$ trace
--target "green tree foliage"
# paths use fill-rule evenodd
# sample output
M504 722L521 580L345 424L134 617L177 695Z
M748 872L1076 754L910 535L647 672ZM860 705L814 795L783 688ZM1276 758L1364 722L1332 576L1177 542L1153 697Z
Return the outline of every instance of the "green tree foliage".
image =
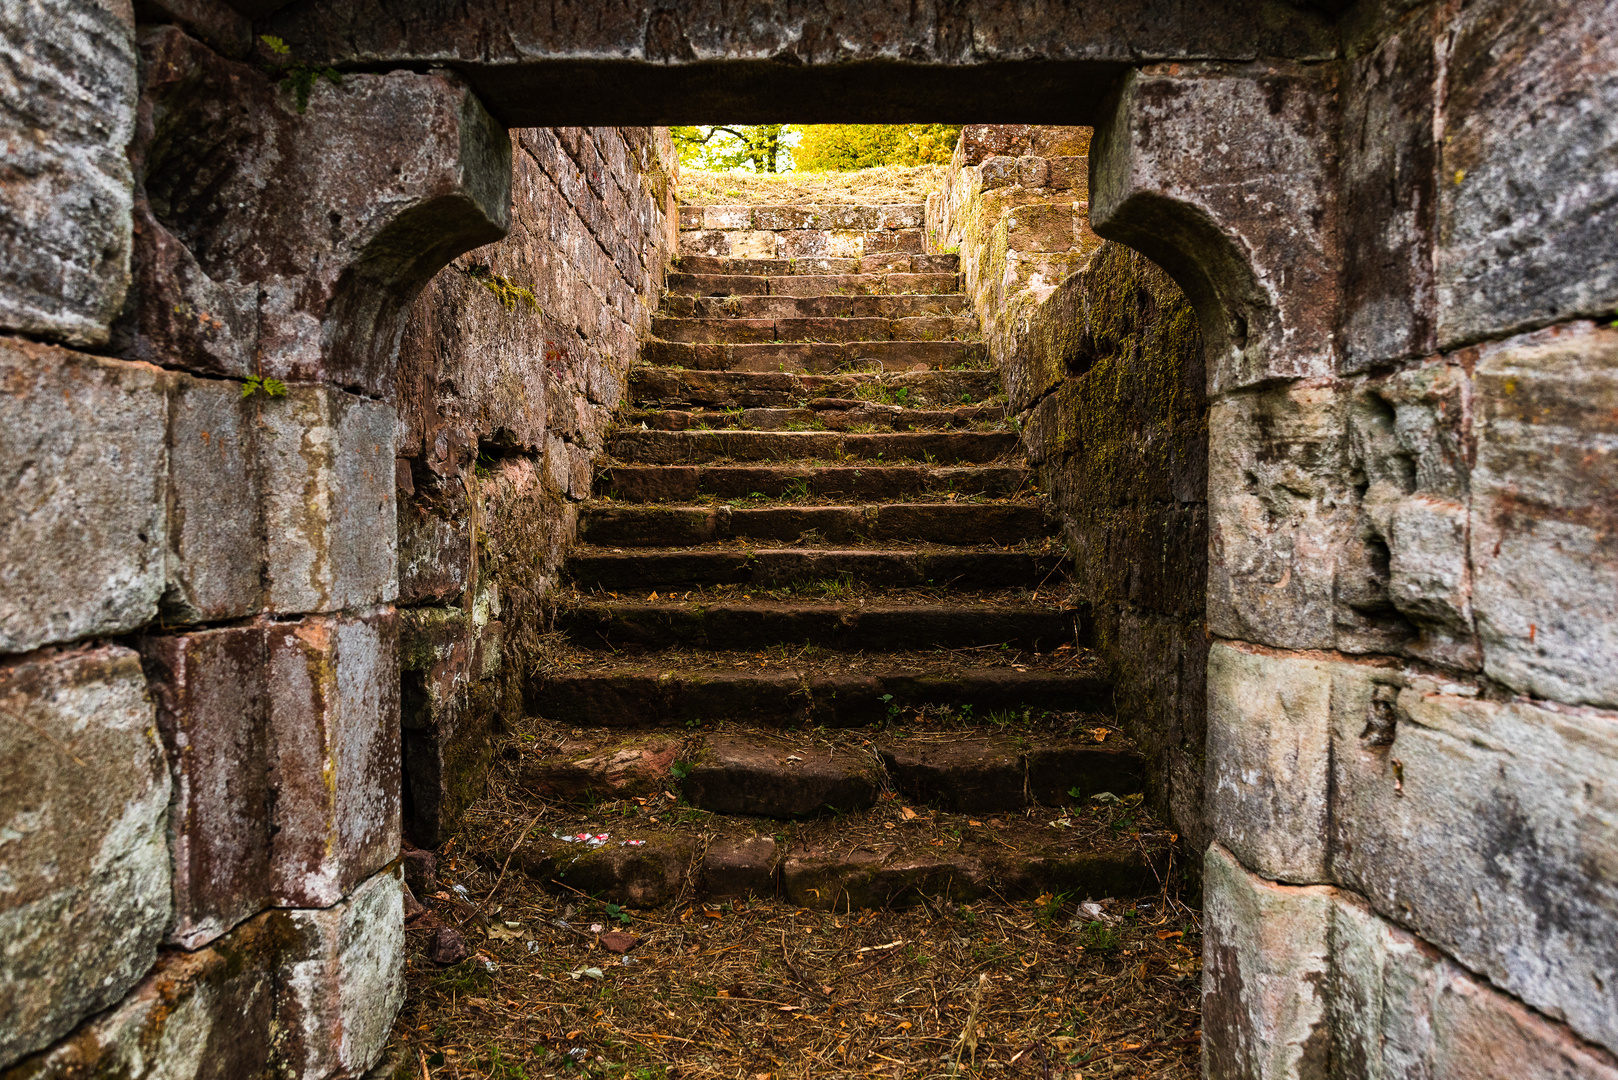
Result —
M716 171L742 169L765 173L783 172L792 168L791 127L784 124L716 125L671 127L670 132L684 166Z
M849 171L878 166L912 166L924 164L948 164L961 131L961 125L930 124L926 125L805 125L800 128L801 138L793 153L796 169L803 171Z

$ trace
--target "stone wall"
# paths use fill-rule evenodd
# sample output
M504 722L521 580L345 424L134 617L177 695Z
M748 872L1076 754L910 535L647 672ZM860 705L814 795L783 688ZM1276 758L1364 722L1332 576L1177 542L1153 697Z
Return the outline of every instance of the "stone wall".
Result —
M401 636L406 830L417 843L436 847L455 829L460 811L479 789L502 713L521 716L545 603L576 522L576 503L590 494L593 464L650 320L674 243L674 150L664 128L548 128L515 130L511 233L502 241L462 255L436 276L410 310L400 351L398 441Z
M926 208L926 238L930 251L959 253L966 289L982 322L984 335L997 366L1004 366L1024 325L1065 279L1084 265L1102 241L1088 228L1088 168L1089 128L1028 125L966 125L958 141L941 190L929 196Z
M441 828L494 710L512 701L563 544L673 243L670 145L648 129L529 130L510 138L457 77L443 72L354 74L315 83L306 103L270 73L242 15L202 3L174 16L162 5L82 5L61 0L7 8L3 133L6 266L0 284L0 810L0 1073L7 1077L359 1076L379 1055L402 996L401 761L407 759L413 831Z
M942 188L928 203L927 231L934 247L958 251L965 279L1028 455L1064 527L1073 562L1074 598L1087 608L1086 631L1114 680L1119 720L1146 755L1150 799L1181 836L1183 851L1199 855L1207 841L1202 802L1206 638L1204 616L1207 555L1206 479L1207 437L1202 343L1195 312L1163 270L1124 246L1100 240L1088 226L1088 128L977 125L964 128Z
M1613 777L1618 774L1618 680L1614 680L1613 413L1618 357L1618 281L1610 247L1594 239L1618 206L1618 53L1597 28L1618 15L1614 4L1485 4L1361 10L1344 22L1344 62L1328 66L1179 64L1144 67L1122 83L1092 145L1091 220L1098 234L1135 247L1174 274L1197 310L1209 348L1207 813L1206 1066L1209 1077L1557 1077L1618 1075L1618 902Z

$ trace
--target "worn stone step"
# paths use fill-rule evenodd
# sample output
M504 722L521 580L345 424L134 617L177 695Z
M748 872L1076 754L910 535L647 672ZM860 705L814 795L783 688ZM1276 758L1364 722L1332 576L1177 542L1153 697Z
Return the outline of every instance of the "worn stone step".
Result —
M957 272L809 274L785 274L774 276L735 274L699 274L672 272L666 278L665 289L671 294L701 296L781 295L796 296L954 293L962 290L961 276Z
M833 316L771 319L725 316L692 318L658 317L653 319L652 332L660 340L683 343L744 344L803 342L861 343L895 341L966 341L980 336L976 317L926 314L896 318Z
M682 502L705 496L727 499L794 496L887 499L936 494L1011 496L1030 490L1035 478L1032 470L1022 466L661 466L613 465L596 476L595 494L629 502Z
M716 813L785 819L832 811L866 810L878 799L884 775L880 760L873 754L816 743L812 740L747 736L717 736L706 738L690 759L682 786L687 801L700 809Z
M528 686L526 705L530 713L566 724L616 728L672 727L729 721L785 726L854 727L884 722L895 710L945 704L956 710L969 707L979 716L1027 709L1102 713L1112 709L1112 686L1097 675L1060 670L989 667L939 671L885 670L822 673L807 669L743 670L722 667L669 671L649 662L578 671L553 670Z
M937 429L996 423L1006 417L1004 405L976 405L942 409L911 408L846 399L812 399L805 408L757 408L741 410L625 409L620 415L626 425L644 424L654 430L710 430L718 428L765 430L899 431Z
M640 355L646 364L702 370L734 371L832 373L840 371L892 372L986 367L987 350L983 342L912 340L761 342L750 343L678 342L654 338L643 342Z
M1030 501L1021 503L941 503L913 502L855 505L780 505L759 507L642 505L619 506L596 504L585 507L579 518L579 539L594 545L656 547L695 545L737 538L792 541L813 531L823 543L903 541L953 545L1012 544L1056 534L1041 504Z
M569 579L586 588L653 590L723 584L742 584L770 587L845 579L862 584L899 587L928 585L986 589L1034 587L1057 579L1065 563L1061 555L1009 550L979 550L920 546L891 550L814 548L740 549L735 547L683 550L646 549L626 551L580 546L563 566Z
M742 650L774 644L811 645L838 650L876 652L978 647L996 645L1038 652L1073 643L1079 628L1077 613L1027 605L959 603L951 604L748 602L713 603L590 602L557 612L555 626L579 646L596 649L625 647Z
M608 439L609 454L620 462L673 465L721 461L768 461L861 459L881 463L914 461L984 464L1016 451L1020 438L1013 432L906 432L884 433L717 431L658 431L633 429L614 432Z
M792 372L746 372L685 370L637 364L630 371L629 399L640 403L685 404L724 408L789 406L821 398L874 400L909 407L935 407L980 403L1000 396L999 373L991 370L922 371L885 374L870 372L823 374Z
M664 298L659 312L664 317L686 319L722 318L751 319L870 318L894 319L928 315L970 315L972 306L963 293L938 294L787 296L756 295L732 297L669 295Z
M1119 797L1144 791L1144 763L1134 748L1070 739L1030 739L1025 737L991 736L932 740L882 739L877 746L889 782L909 800L956 812L985 813L1018 809L1031 804L1052 806L1079 803L1106 791Z
M765 231L769 232L902 230L920 228L925 218L925 205L920 203L796 203L792 204L740 204L684 205L677 210L680 231Z
M955 254L877 253L856 258L819 256L793 259L756 259L722 256L682 255L673 262L676 272L693 275L744 276L769 277L791 275L818 275L908 273L957 274L960 269L960 256Z
M526 840L514 850L513 869L558 892L580 893L633 908L658 908L686 895L716 901L780 896L801 907L823 911L903 908L927 898L966 903L991 895L1014 902L1058 893L1081 899L1136 896L1156 892L1170 863L1168 834L1162 830L1124 839L1093 828L1081 836L1061 835L1018 821L956 826L959 836L930 838L910 821L878 807L856 813L840 831L797 843L785 842L770 831L739 821L705 843L699 834L654 828L615 829L592 825L569 832L566 828ZM881 818L894 827L889 835L865 823Z

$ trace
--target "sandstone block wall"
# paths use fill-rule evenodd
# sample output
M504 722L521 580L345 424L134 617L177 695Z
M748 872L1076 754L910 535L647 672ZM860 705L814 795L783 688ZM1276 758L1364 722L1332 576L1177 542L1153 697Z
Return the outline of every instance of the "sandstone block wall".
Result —
M1363 10L1345 22L1341 65L1148 65L1125 79L1092 145L1091 219L1098 234L1135 246L1174 274L1196 308L1209 345L1206 820L1214 843L1207 854L1206 1063L1209 1077L1613 1076L1618 1039L1618 893L1611 888L1618 704L1609 679L1615 578L1610 431L1618 358L1610 251L1585 230L1606 217L1618 186L1618 127L1598 104L1618 94L1618 54L1593 27L1618 13L1611 4L1487 4Z
M521 715L545 602L576 524L576 503L590 495L594 463L656 305L677 233L674 200L676 158L666 130L645 128L545 128L514 131L512 229L504 240L458 257L433 279L410 310L399 354L397 444L399 578L407 828L415 842L436 847L457 827L459 813L479 790L502 712Z
M1202 340L1195 312L1169 276L1137 252L1097 237L1088 226L1088 128L971 125L964 128L941 191L929 198L927 228L933 246L958 250L965 279L1006 391L1010 413L1021 422L1022 445L1061 519L1073 561L1074 599L1088 608L1087 631L1111 670L1119 719L1147 756L1151 799L1182 836L1184 851L1200 854L1206 834L1202 805L1204 754L1207 423Z
M926 238L931 251L959 253L966 291L981 319L985 338L998 365L1004 366L1025 323L1067 277L1085 265L1102 241L1088 228L1088 168L1089 128L1033 125L967 125L957 144L941 190L929 197L926 208Z
M403 904L398 862L404 820L431 841L466 789L494 710L519 699L538 609L572 529L570 501L582 497L674 242L671 145L649 129L544 129L507 134L455 75L396 72L317 81L303 110L290 86L267 73L244 17L207 4L168 8L39 3L4 12L8 84L0 125L8 148L0 299L0 891L0 1073L8 1077L359 1076L376 1061L402 997Z

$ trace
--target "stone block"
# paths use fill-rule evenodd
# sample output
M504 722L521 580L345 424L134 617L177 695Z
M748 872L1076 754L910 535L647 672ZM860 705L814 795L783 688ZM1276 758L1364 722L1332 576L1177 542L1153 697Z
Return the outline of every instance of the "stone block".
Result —
M1618 717L1611 713L1478 698L1468 686L1407 678L1395 701L1375 692L1362 708L1335 708L1331 869L1334 879L1364 894L1377 910L1402 922L1499 987L1549 1015L1563 1018L1577 1034L1612 1047L1618 1041L1618 877L1606 871L1618 846Z
M0 263L7 269L0 283L0 328L85 345L105 344L128 287L132 228L132 176L127 151L134 128L137 88L133 11L128 4L39 0L7 5L0 13L0 41L5 42L0 89L0 141L5 147L6 170L0 188Z
M754 211L751 206L707 206L702 208L702 228L709 230L749 230L754 228L753 215ZM758 225L760 229L774 228L774 226Z
M1353 538L1357 514L1346 481L1345 395L1335 383L1311 381L1259 393L1230 396L1209 406L1209 529L1208 606L1210 630L1218 636L1289 648L1332 648L1336 643L1336 566L1341 548Z
M225 1080L270 1074L277 1063L278 962L287 937L287 915L272 912L256 918L210 946L194 952L172 951L161 953L151 973L115 1007L84 1024L64 1041L5 1072L6 1080L83 1080L87 1077L118 1077L127 1080Z
M778 234L767 231L741 231L725 234L728 238L728 253L732 258L771 259L780 257Z
M1124 77L1113 113L1099 126L1091 153L1091 224L1099 235L1139 250L1179 281L1195 308L1208 343L1209 392L1220 392L1273 379L1323 376L1335 371L1339 276L1336 170L1335 75L1328 68L1268 63L1253 66L1174 64L1147 67Z
M703 853L703 875L704 893L711 900L745 900L753 897L772 898L776 892L776 865L779 860L778 844L771 836L755 836L747 838L716 838L707 845Z
M140 644L174 783L170 823L174 868L174 920L168 940L187 949L198 949L270 904L274 893L272 869L275 844L272 816L277 795L271 785L270 692L266 635L263 627L249 626L147 638Z
M168 460L167 587L161 602L165 620L171 623L214 621L247 616L262 609L265 560L264 534L259 518L261 492L257 448L257 423L263 397L242 398L239 383L171 374L167 444Z
M1244 863L1269 878L1304 883L1327 881L1333 713L1337 698L1354 694L1355 683L1369 681L1370 671L1359 666L1248 649L1217 642L1208 654L1208 687L1206 809L1212 834Z
M1340 892L1334 899L1331 921L1333 1076L1365 1080L1611 1080L1618 1077L1618 1064L1611 1055L1580 1039L1565 1026L1536 1013L1450 960L1414 935L1376 915L1358 897Z
M350 895L324 910L290 911L291 939L285 949L279 974L281 988L277 1020L287 1039L280 1052L291 1075L302 1077L355 1077L364 1074L380 1057L404 997L404 927L402 875L395 866L358 885Z
M1433 37L1436 19L1419 17L1403 21L1372 50L1349 61L1344 72L1340 183L1343 203L1342 334L1342 371L1357 372L1388 361L1429 354L1434 349L1435 295L1433 260L1436 155L1433 134L1437 50Z
M1618 706L1618 627L1612 599L1618 592L1618 553L1611 542L1618 519L1612 493L1618 489L1618 454L1613 453L1618 418L1618 330L1576 323L1484 347L1476 358L1477 465L1473 478L1471 549L1476 580L1474 601L1486 672L1517 691L1571 703Z
M1571 318L1607 315L1618 306L1618 253L1608 239L1618 230L1618 45L1610 31L1615 12L1611 2L1543 6L1492 0L1467 6L1444 31L1449 39L1437 207L1438 340L1442 348Z
M60 1038L88 1015L117 1002L152 966L172 909L167 831L170 779L137 654L123 647L104 647L15 658L0 667L0 926L0 1068Z
M1006 217L1007 236L1006 241L1010 248L1019 252L1061 252L1076 248L1079 243L1079 226L1083 216L1072 203L1031 203L1015 207Z
M399 666L396 613L389 607L364 614L310 617L294 623L273 623L267 630L271 695L269 725L273 757L270 782L277 793L272 812L274 836L273 890L277 904L290 907L325 907L397 856L400 840Z
M25 652L44 644L129 631L156 616L165 578L164 448L167 401L164 373L148 365L108 360L15 339L0 339L0 490L6 493L0 501L0 652Z
M459 602L470 580L472 556L470 505L463 475L439 476L428 472L418 483L406 462L403 475L409 478L410 490L398 490L399 536L399 603L408 604Z
M459 78L447 72L350 73L337 84L317 79L307 108L299 112L291 86L271 79L258 64L227 60L173 26L149 26L141 31L142 123L130 151L159 231L143 232L139 306L183 309L161 329L137 318L131 346L165 353L163 364L195 364L212 372L238 374L249 342L235 334L237 306L251 297L259 327L251 349L256 373L292 382L331 383L383 399L393 397L394 354L411 301L431 274L459 253L500 238L508 227L513 164L509 137ZM183 245L195 262L145 246L159 243L161 230ZM210 131L210 138L172 138L179 131ZM164 264L184 270L174 278L161 273Z
M1273 883L1250 873L1218 843L1209 846L1204 862L1203 1075L1211 1080L1314 1080L1328 1075L1332 1039L1328 1014L1330 924L1335 890L1321 886L1292 887Z
M264 528L267 540L268 606L276 612L331 611L393 601L397 594L397 523L393 411L389 406L323 387L293 387L284 397L265 400L260 410L259 447Z

